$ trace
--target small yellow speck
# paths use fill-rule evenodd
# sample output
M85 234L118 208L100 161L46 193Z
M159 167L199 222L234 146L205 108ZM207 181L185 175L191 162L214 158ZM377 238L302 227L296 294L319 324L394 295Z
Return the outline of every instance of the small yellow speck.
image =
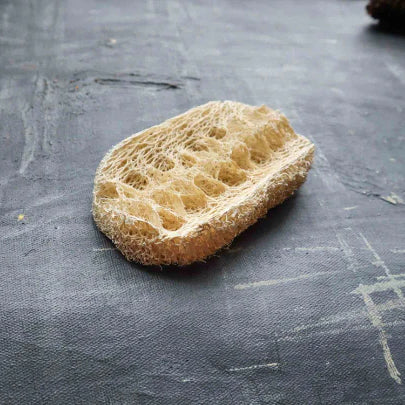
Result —
M76 90L79 90L79 86L77 84L75 87Z
M19 214L18 217L19 222L20 221L23 220L25 215L23 214Z

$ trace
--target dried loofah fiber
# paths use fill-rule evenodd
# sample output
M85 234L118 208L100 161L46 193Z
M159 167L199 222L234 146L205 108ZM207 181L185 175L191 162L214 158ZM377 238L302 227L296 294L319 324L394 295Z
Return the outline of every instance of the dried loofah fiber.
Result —
M146 264L176 264L183 265L204 259L232 241L241 232L254 223L271 208L279 204L292 194L305 180L313 158L314 146L309 140L296 134L290 126L285 116L264 106L256 107L229 101L221 102L215 101L192 109L163 123L140 132L120 142L103 158L96 172L93 200L93 216L98 227L112 240L127 259Z

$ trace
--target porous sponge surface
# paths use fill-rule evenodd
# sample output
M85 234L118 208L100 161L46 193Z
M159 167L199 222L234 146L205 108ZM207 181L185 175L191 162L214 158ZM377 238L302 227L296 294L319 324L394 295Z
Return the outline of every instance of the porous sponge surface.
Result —
M207 103L128 138L112 149L102 161L97 171L94 190L93 211L96 222L107 235L114 240L128 258L147 263L146 252L170 240L180 244L207 224L215 222L215 227L229 226L229 222L237 221L237 215L243 215L243 204L251 198L258 198L258 193L272 175L282 172L291 160L313 146L307 139L295 134L284 115L265 106L255 107L236 102L226 101ZM181 262L178 252L175 260L170 259L170 252L155 263ZM233 216L233 220L227 217L227 213ZM148 244L150 249L141 249Z

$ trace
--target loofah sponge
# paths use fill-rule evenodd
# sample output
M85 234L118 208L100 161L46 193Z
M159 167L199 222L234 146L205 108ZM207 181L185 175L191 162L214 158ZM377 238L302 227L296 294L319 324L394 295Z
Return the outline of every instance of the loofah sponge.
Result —
M146 264L176 264L183 265L204 259L229 243L240 233L266 213L268 209L281 203L288 197L304 182L313 158L314 146L309 140L296 134L290 126L285 116L264 106L256 107L229 101L221 102L215 101L192 109L163 123L140 132L124 140L113 148L102 160L96 172L93 200L93 216L98 227L112 240L127 259Z

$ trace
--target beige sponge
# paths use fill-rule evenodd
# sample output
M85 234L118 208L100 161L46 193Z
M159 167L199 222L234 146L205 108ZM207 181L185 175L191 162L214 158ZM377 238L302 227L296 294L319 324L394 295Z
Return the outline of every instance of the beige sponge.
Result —
M304 182L313 158L314 146L309 140L296 134L290 126L285 116L265 106L255 107L236 102L227 101L223 102L214 101L192 109L163 123L140 132L120 142L103 158L96 172L93 201L93 216L98 227L112 240L127 259L146 264L174 264L185 265L205 258L231 242L235 237L265 214L268 209L281 203L288 197Z

